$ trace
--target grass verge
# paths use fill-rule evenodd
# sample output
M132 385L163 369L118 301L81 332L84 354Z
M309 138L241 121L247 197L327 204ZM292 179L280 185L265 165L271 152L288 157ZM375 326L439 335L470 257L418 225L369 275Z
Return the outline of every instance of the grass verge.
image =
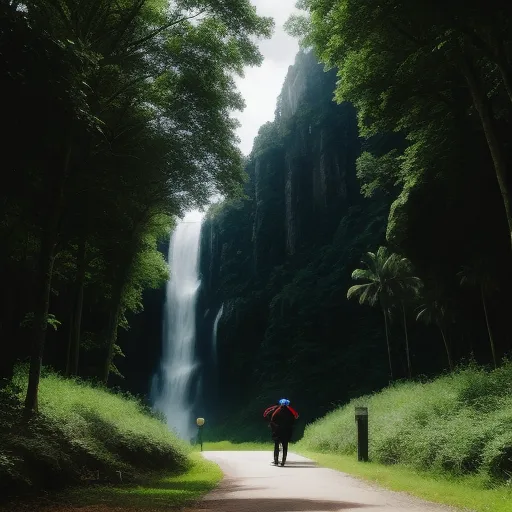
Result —
M219 441L215 442L207 442L203 443L203 451L268 451L273 449L273 444L269 443L257 442L242 442L238 443L230 441ZM195 447L195 451L201 450L197 444Z
M323 466L350 474L394 491L401 491L426 500L477 512L512 512L512 487L504 485L489 488L489 481L480 475L455 476L447 474L427 472L401 465L389 466L373 462L363 463L357 462L353 456L320 453L308 451L295 446L293 451L314 460Z
M134 397L114 393L79 380L67 379L45 371L40 383L39 412L29 423L22 421L23 395L26 374L18 373L10 386L0 391L0 502L42 492L55 492L71 485L87 486L119 482L119 471L124 482L144 482L147 476L159 472L185 472L189 467L190 446L177 438L163 421L150 412L143 404Z
M428 382L409 382L395 383L379 393L358 398L307 426L299 447L312 452L352 455L356 453L356 430L354 422L354 406L367 406L369 413L369 448L371 460L387 465L403 464L421 471L430 470L434 473L448 473L454 476L479 475L500 484L512 485L512 362L507 362L497 369L490 371L471 365Z
M222 473L219 467L215 464L202 458L199 454L191 454L192 463L188 471L184 473L154 477L137 485L119 485L78 487L61 493L47 500L45 505L30 503L26 503L18 505L10 504L9 512L27 512L35 510L42 512L129 512L134 511L141 512L168 511L191 506L204 495L215 487L222 478Z

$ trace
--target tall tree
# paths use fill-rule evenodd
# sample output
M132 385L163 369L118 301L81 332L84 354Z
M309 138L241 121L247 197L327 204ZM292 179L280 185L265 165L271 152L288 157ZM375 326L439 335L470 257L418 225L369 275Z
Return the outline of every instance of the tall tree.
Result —
M340 78L336 92L336 100L350 100L358 108L362 133L367 135L378 132L402 131L408 136L412 148L420 149L462 113L468 121L476 124L488 148L488 155L498 183L509 229L509 240L512 245L512 213L510 181L509 141L501 135L503 124L510 128L511 108L510 99L512 66L507 49L512 43L512 32L509 25L511 9L495 2L487 3L476 0L468 5L456 2L448 7L443 3L422 1L413 3L402 0L373 0L361 3L344 0L300 0L298 6L309 11L310 16L294 17L288 23L289 31L302 37L305 45L313 45L322 61L332 67L338 67ZM401 202L407 201L408 196L429 165L428 152L425 160L418 158L417 151L410 150L400 165L406 177ZM429 144L440 163L452 150L446 145L439 147Z
M497 290L497 284L495 279L489 270L491 264L479 261L471 265L464 266L458 274L461 286L466 286L478 288L485 318L494 367L497 368L497 361L495 345L488 312L487 299L489 295Z
M51 128L42 131L52 139L50 158L33 150L35 165L19 169L28 178L29 190L16 192L32 195L39 210L35 223L40 242L34 310L34 337L26 404L27 415L37 409L37 392L44 348L54 264L58 251L71 242L73 229L68 220L85 224L92 212L88 205L92 200L105 207L89 226L89 232L102 231L102 225L119 226L126 220L131 238L143 239L148 216L143 212L178 214L190 206L205 204L213 192L232 194L240 191L243 179L241 154L236 147L235 122L230 116L231 111L242 108L243 103L234 86L233 75L242 73L244 66L260 64L261 57L252 37L269 35L272 22L258 16L248 0L172 2L168 5L157 1L129 0L115 5L105 0L92 3L81 0L26 2L22 11L12 7L10 14L27 32L40 33L46 47L45 92L55 105L50 110ZM117 284L112 300L123 295L119 290L142 246L136 243L116 274ZM119 319L118 307L113 306L109 331L115 333ZM137 161L138 156L149 154L156 145L159 149L153 157ZM26 79L31 71L27 65L20 76ZM105 249L107 253L118 238L114 236ZM76 316L75 334L80 330Z
M407 305L415 302L422 286L421 279L413 275L413 269L410 261L406 258L394 255L395 260L393 264L396 270L398 284L397 301L397 305L401 310L405 338L406 350L406 356L408 371L408 377L412 379L412 370L409 339L407 323Z
M393 380L393 373L391 351L389 336L389 311L396 303L401 308L403 315L404 327L406 339L406 349L409 375L411 370L405 308L405 302L408 294L415 291L420 285L420 279L412 275L412 269L409 261L395 254L390 254L385 247L380 247L376 253L368 252L366 259L362 262L366 268L353 270L352 279L359 281L367 281L366 283L354 285L347 291L347 298L359 297L359 304L368 304L372 306L378 303L382 311L384 319L390 376Z
M439 328L442 338L450 371L453 371L453 364L448 336L449 307L446 301L442 299L439 291L435 291L426 293L427 299L423 305L418 308L416 320L424 323L427 325L434 324Z

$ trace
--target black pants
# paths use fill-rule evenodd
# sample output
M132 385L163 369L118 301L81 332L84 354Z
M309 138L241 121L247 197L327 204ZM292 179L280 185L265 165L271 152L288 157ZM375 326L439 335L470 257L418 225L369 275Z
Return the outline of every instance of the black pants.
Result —
M279 453L279 444L282 444L283 450L282 462L284 463L286 461L288 448L289 441L286 439L287 440L282 440L276 439L278 440L274 440L274 461L276 462L278 461Z

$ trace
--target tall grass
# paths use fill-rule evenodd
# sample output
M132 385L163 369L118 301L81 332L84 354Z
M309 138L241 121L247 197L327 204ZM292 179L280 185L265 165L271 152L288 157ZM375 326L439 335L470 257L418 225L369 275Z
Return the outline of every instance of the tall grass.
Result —
M141 402L130 396L117 394L78 380L65 379L55 374L45 373L40 382L39 403L39 414L27 424L21 421L21 402L26 382L24 374L19 372L13 380L11 387L0 394L0 488L5 491L13 488L26 492L26 487L59 487L72 481L88 480L95 481L128 481L136 479L142 474L162 470L169 472L180 472L188 468L190 447L176 437L160 419L153 416Z
M50 374L42 380L40 391L40 408L45 417L55 424L59 424L62 431L72 442L106 463L115 462L127 464L133 463L139 467L182 467L186 462L187 446L172 433L164 423L149 415L136 399L111 393L104 389L92 387L84 382L66 380L54 374Z
M491 480L512 480L512 362L506 362L502 367L490 372L475 366L469 366L427 383L409 382L397 383L379 393L356 399L306 427L304 438L299 444L302 449L314 451L352 455L356 453L356 434L354 414L354 406L367 406L369 410L370 440L370 456L372 460L386 464L405 464L420 469L448 472L453 475L476 474L484 475Z

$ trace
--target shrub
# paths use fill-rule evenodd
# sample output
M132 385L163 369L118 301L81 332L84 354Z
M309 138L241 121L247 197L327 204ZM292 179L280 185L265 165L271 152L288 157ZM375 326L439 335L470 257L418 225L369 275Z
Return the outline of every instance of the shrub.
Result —
M18 372L10 386L0 393L0 405L2 412L0 423L0 487L3 495L8 490L15 492L29 488L53 488L99 475L102 480L117 478L117 471L123 472L123 480L135 479L144 472L164 469L177 472L185 470L189 463L188 454L190 448L175 436L161 420L148 413L147 407L134 397L113 393L101 387L95 387L79 380L65 379L53 373L45 372L41 380L39 396L39 414L27 424L21 421L22 395L25 379L23 372Z
M512 471L512 362L505 361L504 365L496 370L490 371L471 365L426 383L407 382L394 384L381 392L354 400L307 427L301 444L305 449L344 454L355 454L357 449L353 408L359 404L369 407L370 437L370 455L373 460L387 464L408 464L418 468L448 471L454 474L484 472L493 478L510 479Z

